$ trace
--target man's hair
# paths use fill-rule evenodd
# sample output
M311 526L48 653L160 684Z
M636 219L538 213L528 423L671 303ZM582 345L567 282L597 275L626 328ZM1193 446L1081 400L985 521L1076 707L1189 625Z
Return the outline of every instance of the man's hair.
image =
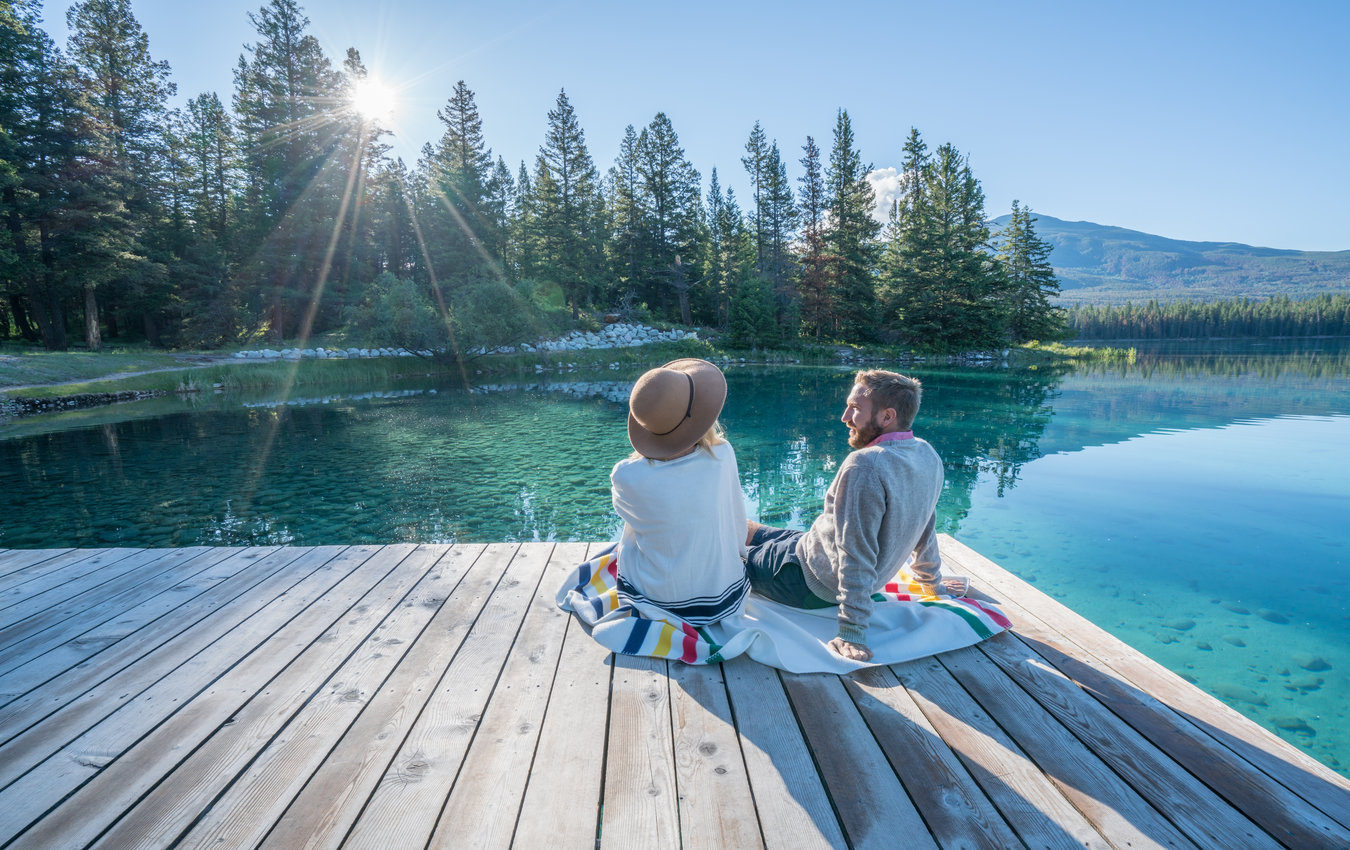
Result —
M863 388L863 394L872 401L873 415L886 408L893 408L896 413L899 430L911 430L920 405L921 397L921 383L916 379L886 370L864 370L857 373L853 382Z

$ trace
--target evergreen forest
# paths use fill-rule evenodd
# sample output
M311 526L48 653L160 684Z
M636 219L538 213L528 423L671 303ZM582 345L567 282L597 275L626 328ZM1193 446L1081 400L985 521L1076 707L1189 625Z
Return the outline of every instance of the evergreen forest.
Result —
M176 90L168 63L156 60L128 0L80 0L68 10L69 42L60 48L43 29L36 0L0 0L0 338L61 350L115 340L184 348L302 340L338 330L381 345L469 352L530 339L605 316L713 328L735 347L786 347L805 342L893 343L929 350L973 349L1064 335L1065 313L1051 305L1059 286L1030 211L1016 202L1004 228L992 232L982 189L967 156L948 143L931 149L916 128L903 146L902 193L882 223L847 110L836 110L831 137L783 148L760 123L748 121L742 161L752 191L738 198L713 169L705 176L685 155L676 129L663 112L626 129L613 164L594 162L578 115L564 89L540 123L542 136L534 162L509 163L493 155L473 91L464 80L452 86L437 114L444 132L411 164L390 156L386 129L353 107L367 71L354 47L336 64L323 50L296 0L269 0L250 16L257 36L238 58L232 92L201 92L172 108Z
M1073 305L1067 312L1068 324L1077 338L1085 340L1126 340L1350 336L1350 296L1342 294L1324 294L1302 299L1277 296L1264 300L1244 298L1207 302L1187 300L1162 303L1153 299L1142 305Z

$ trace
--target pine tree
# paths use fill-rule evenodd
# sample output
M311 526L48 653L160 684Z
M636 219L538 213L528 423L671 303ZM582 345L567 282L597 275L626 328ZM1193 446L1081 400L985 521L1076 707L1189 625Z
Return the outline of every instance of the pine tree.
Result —
M49 351L67 348L65 303L78 288L78 269L85 261L106 263L104 218L121 213L104 181L109 168L97 158L105 143L104 126L94 121L77 71L39 26L39 4L20 2L8 7L8 17L0 23L0 81L0 195L8 238L1 258L13 317L26 338L39 338Z
M724 194L715 167L710 176L707 206L708 236L704 244L703 271L709 295L712 321L720 328L728 329L733 313L733 307L740 283L752 275L755 258L752 234L747 230L741 210L732 189L728 186Z
M630 312L640 294L642 271L649 247L647 214L640 160L646 130L640 136L632 125L627 125L614 165L609 169L605 183L609 267L613 276L618 282L620 300L625 314Z
M847 111L838 110L833 144L825 179L828 220L824 233L824 242L832 256L827 262L827 272L832 285L830 296L831 308L836 324L833 330L840 337L853 341L869 340L874 337L877 320L877 303L872 271L877 259L877 247L874 241L880 227L871 214L875 195L865 176L872 167L863 165L860 152L853 147L853 133Z
M771 146L766 164L765 201L764 209L766 220L765 234L767 254L761 274L767 282L773 301L776 323L783 338L795 337L799 311L793 277L796 267L790 247L794 237L798 216L785 166L776 141Z
M118 214L107 212L100 215L102 250L88 258L82 283L87 348L95 351L101 346L98 287L113 287L112 297L129 301L139 295L138 311L153 328L153 307L168 296L161 286L147 289L146 282L165 279L164 256L149 257L152 232L166 206L164 194L169 184L165 177L167 97L174 93L167 63L151 59L147 38L131 10L129 0L81 0L67 9L71 53L85 83L93 118L103 126L106 147L97 154L106 167L95 184L112 195L105 204L122 207Z
M738 283L732 303L731 317L728 328L730 341L736 346L756 348L771 344L779 337L774 315L774 298L767 281L751 273Z
M192 182L190 197L191 216L196 226L210 233L217 242L223 242L230 226L231 200L237 190L237 143L234 137L232 119L215 92L206 92L188 101L184 127L184 138L189 172Z
M314 37L304 32L310 23L294 0L272 0L250 16L259 37L240 57L235 73L236 90L234 102L245 183L240 213L238 254L248 262L240 271L245 307L276 341L300 331L317 309L322 293L321 270L341 202L341 186L349 175L346 163L333 159L341 136L352 131L351 116L337 116L330 108L340 101L341 80Z
M517 280L533 279L538 269L538 253L536 247L536 217L534 204L535 192L526 163L522 160L516 173L515 186L516 201L510 223L509 251L511 258L511 266L515 271Z
M488 193L487 183L492 169L491 151L486 146L474 94L461 79L446 104L437 114L445 129L427 165L429 188L438 205L428 224L431 237L431 260L437 267L436 276L457 290L490 272L489 251L483 246L495 243L495 235L490 232L491 220L483 211Z
M596 171L574 110L564 91L560 91L555 108L548 113L548 130L537 160L535 175L535 208L539 248L543 262L540 277L558 285L565 294L575 320L581 306L590 304L601 264L602 250L599 240L599 194Z
M906 195L904 207L897 206L897 228L892 231L886 288L894 315L899 317L899 326L889 328L912 346L931 348L975 347L1002 344L1004 335L1003 280L988 251L990 236L985 220L983 192L966 159L951 144L943 144L919 172L918 187Z
M804 170L800 182L800 211L802 231L801 279L798 288L804 332L819 340L826 331L834 328L835 320L830 298L833 287L832 272L837 266L827 248L825 240L825 220L827 205L827 194L821 168L820 151L813 138L808 136L803 147L803 156L800 162Z
M771 180L770 151L767 135L757 120L745 145L746 155L740 159L750 179L752 192L752 206L748 216L755 246L756 272L761 275L765 275L768 265L768 218L769 193L767 184Z
M518 279L520 273L514 267L510 252L511 227L517 201L516 182L504 160L499 156L485 186L484 214L489 223L488 232L492 238L488 251L501 276L508 279Z
M689 291L697 274L689 262L694 255L701 216L700 175L685 157L674 129L665 113L658 113L639 139L638 172L641 178L643 204L651 248L650 264L639 273L649 292L659 299L667 316L671 316L668 299L671 294L676 295L679 320L691 325Z
M1052 246L1037 236L1033 227L1036 220L1027 209L1014 200L1009 221L997 238L998 251L996 256L1005 284L1005 310L1009 330L1014 341L1021 342L1036 339L1045 340L1058 339L1063 335L1065 327L1063 311L1052 307L1050 299L1059 294L1059 284L1050 261Z

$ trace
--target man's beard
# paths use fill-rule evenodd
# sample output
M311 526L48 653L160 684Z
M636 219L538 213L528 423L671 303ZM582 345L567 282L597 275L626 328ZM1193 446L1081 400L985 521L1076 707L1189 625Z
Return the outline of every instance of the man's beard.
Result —
M877 424L874 416L869 422L850 431L848 443L851 447L857 449L865 447L883 433L881 426Z

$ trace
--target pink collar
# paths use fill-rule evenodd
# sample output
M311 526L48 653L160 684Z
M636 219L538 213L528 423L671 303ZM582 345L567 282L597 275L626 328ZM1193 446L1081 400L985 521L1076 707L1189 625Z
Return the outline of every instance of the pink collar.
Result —
M869 443L866 447L874 446L886 442L915 439L912 431L902 431L900 432L892 432L884 433Z

